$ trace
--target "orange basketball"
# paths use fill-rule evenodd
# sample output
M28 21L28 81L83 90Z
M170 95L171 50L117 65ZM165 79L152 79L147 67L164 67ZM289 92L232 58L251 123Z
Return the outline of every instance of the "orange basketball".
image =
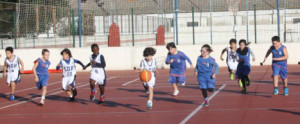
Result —
M141 71L139 77L140 75L140 80L143 82L149 82L151 80L151 76L152 76L150 71L146 70L142 70L144 71Z

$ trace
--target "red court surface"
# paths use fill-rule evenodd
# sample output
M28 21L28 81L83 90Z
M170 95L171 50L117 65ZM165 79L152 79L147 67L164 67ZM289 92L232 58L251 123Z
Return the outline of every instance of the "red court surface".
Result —
M221 68L217 78L216 91L210 95L210 107L202 107L203 98L195 76L193 76L193 70L189 69L187 72L187 86L180 86L180 94L176 97L172 96L172 87L167 83L168 79L168 69L161 70L157 77L152 110L147 110L146 106L147 100L146 94L138 78L138 73L131 71L108 71L108 78L107 82L105 103L100 105L95 102L89 101L90 88L89 87L89 72L78 73L76 83L78 91L78 95L75 103L69 103L67 95L61 90L61 74L51 74L49 82L48 93L44 107L38 106L40 99L40 93L35 86L33 75L22 75L22 82L17 85L16 101L8 101L9 89L5 84L5 80L1 78L0 91L0 124L60 124L64 123L79 124L95 123L110 124L120 123L123 124L176 124L180 123L195 124L265 124L269 123L276 124L300 124L300 82L300 66L296 65L289 65L289 71L288 75L290 92L289 96L282 96L283 89L281 84L279 88L281 94L277 96L272 95L273 89L270 66L256 67L252 67L251 78L251 85L248 89L248 94L241 94L237 81L230 81L227 68ZM97 101L99 98L99 94L97 94Z

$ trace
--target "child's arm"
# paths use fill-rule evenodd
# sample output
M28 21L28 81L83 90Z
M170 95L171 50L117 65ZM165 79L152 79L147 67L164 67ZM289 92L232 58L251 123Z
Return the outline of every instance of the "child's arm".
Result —
M250 49L250 53L252 57L252 60L255 61L256 60L254 52L249 48Z
M62 61L61 60L57 66L56 65L56 70L60 70L61 66L62 68L62 63L61 65Z
M212 76L212 78L216 78L217 73L218 75L219 67L218 65L214 60L213 65L215 68L214 72Z
M229 50L226 48L225 47L221 53L221 54L220 58L222 62L224 59L223 58L223 54L227 51Z
M279 58L273 58L273 60L282 61L283 60L287 60L289 57L288 52L286 46L285 48L284 46L283 51L284 56Z
M174 60L172 59L171 58L169 54L168 53L165 63L168 64L172 63Z
M21 65L22 66L20 71L23 72L24 70L24 65L23 61L19 58L18 57L18 61Z
M185 60L187 60L191 67L192 69L193 65L192 62L188 56L186 56L183 52L183 56Z
M7 68L7 63L5 61L4 63L3 76L4 77L6 77L7 72L6 74Z
M36 61L33 67L33 69L32 69L35 77L35 81L38 82L39 80L38 75L37 77L36 69L39 63L39 61Z
M81 61L74 59L74 62L82 66L83 70L85 67Z
M271 52L271 47L270 47L267 52L265 56L264 61L261 63L265 63L266 59L267 59Z

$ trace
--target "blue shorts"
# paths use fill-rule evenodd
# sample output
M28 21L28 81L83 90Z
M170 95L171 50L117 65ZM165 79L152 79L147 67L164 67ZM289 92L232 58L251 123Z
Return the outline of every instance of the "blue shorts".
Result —
M169 84L180 83L180 84L185 83L186 79L186 77L184 76L178 76L170 75L169 78L168 84L169 82Z
M49 75L38 75L39 80L36 84L38 89L41 90L43 86L48 86L48 83Z
M242 78L244 76L248 76L249 75L251 71L251 67L247 65L238 65L238 67L236 73L236 74L238 78Z
M287 66L284 66L276 64L273 63L272 66L273 72L273 76L277 76L280 75L282 79L286 79L287 77Z
M212 73L199 73L197 77L200 87L200 89L208 89L213 88L213 89L215 88L215 84L216 80L215 78L212 78Z

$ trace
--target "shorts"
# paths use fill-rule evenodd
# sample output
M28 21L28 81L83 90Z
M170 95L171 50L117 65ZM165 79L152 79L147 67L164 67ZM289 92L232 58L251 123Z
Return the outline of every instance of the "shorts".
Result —
M49 75L38 75L38 77L39 81L36 83L38 90L41 90L43 86L48 86L48 83Z
M237 70L238 62L227 62L228 67L228 71L231 72Z
M106 83L106 76L105 72L103 68L92 68L91 72L90 79L95 81L95 84L104 85L105 87Z
M20 82L21 81L20 74L19 72L11 72L7 73L7 84L10 85L12 81L13 82L16 83L16 84Z
M199 85L200 90L201 89L213 89L215 88L215 84L216 80L215 78L212 78L212 73L199 73L197 77L200 87Z
M75 76L63 77L62 82L62 89L64 90L68 90L69 88L68 87L70 86L74 88L75 87L75 83L76 75Z
M278 76L279 74L282 79L286 79L287 77L287 66L284 66L272 63L274 64L272 64L273 76Z
M171 75L170 74L168 83L171 84L177 83L181 84L185 83L186 79L186 77L184 76L177 76Z
M236 72L236 74L238 78L242 78L244 76L248 76L249 75L251 71L251 67L250 66L241 64L240 66L239 64Z
M148 87L154 88L156 79L155 76L152 75L151 79L149 80L151 81L145 82L142 83L146 83Z

